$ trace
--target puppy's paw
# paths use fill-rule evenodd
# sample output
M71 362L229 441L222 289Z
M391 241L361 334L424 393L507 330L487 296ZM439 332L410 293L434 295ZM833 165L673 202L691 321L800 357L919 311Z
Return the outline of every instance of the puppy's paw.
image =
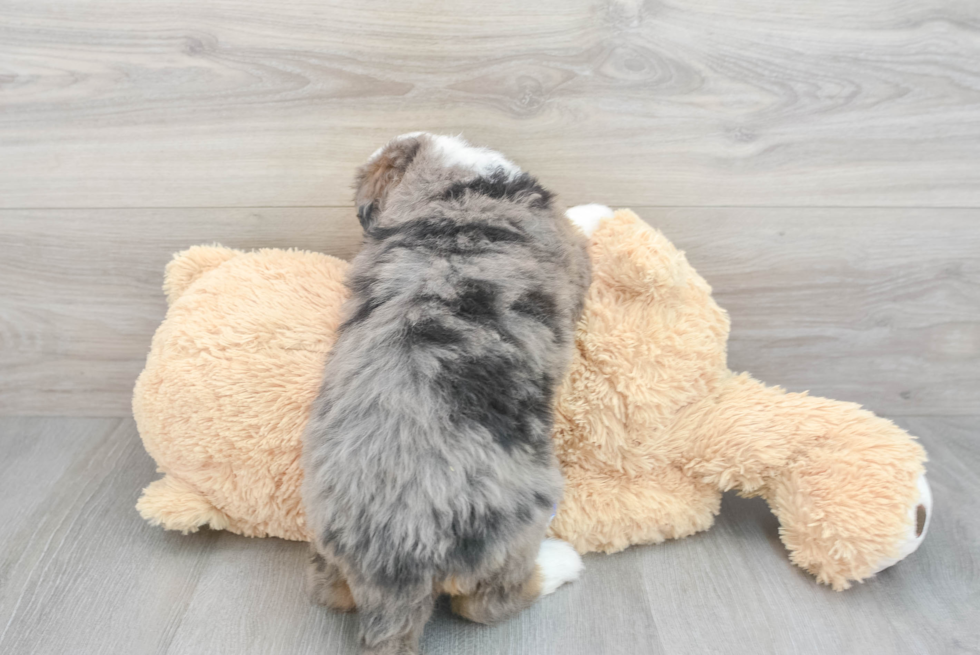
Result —
M311 554L309 567L307 571L307 591L313 601L317 604L341 612L352 612L357 610L350 587L336 566L327 562L322 555L314 550Z
M566 583L577 579L584 566L580 556L569 543L555 539L545 539L541 544L536 561L541 573L542 579L541 596L547 595L553 592Z
M591 236L595 231L603 220L613 217L614 213L612 209L607 206L598 204L587 204L575 206L567 210L565 214L568 219L582 230L586 236Z

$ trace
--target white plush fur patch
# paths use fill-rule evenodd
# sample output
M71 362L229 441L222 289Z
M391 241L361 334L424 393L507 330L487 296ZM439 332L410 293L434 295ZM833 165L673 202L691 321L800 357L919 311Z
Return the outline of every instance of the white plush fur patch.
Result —
M598 204L587 204L575 206L566 211L566 217L581 229L586 236L591 236L595 231L603 220L613 217L614 213L612 209L607 206Z
M898 546L897 557L882 559L874 570L874 574L897 563L918 549L925 537L931 520L933 508L933 501L930 487L927 481L925 474L921 474L917 481L917 489L920 495L908 512L910 525L903 540ZM918 520L917 514L920 504L925 512L925 520L921 532L917 534Z
M498 152L486 148L472 146L459 136L436 135L418 131L400 135L391 141L394 142L427 134L433 139L435 147L442 158L446 166L458 166L471 170L479 175L487 175L500 168L511 178L515 177L521 173L521 169ZM375 151L371 156L371 160L377 158L389 143Z
M543 579L541 596L547 595L552 593L565 583L577 579L584 566L580 556L569 543L555 539L545 539L541 544L536 562L541 571Z
M460 137L433 135L437 146L443 159L447 166L458 166L469 169L480 175L486 175L499 168L504 170L512 178L520 174L520 168L505 158L501 153L485 148L472 146Z

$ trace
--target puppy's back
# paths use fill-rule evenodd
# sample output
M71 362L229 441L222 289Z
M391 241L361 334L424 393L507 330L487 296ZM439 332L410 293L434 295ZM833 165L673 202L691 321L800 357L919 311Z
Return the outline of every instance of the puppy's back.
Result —
M589 277L584 241L551 206L551 195L527 175L498 167L474 176L472 169L446 165L446 153L423 140L401 145L398 153L381 153L383 165L402 167L398 171L364 169L360 182L373 190L358 200L367 243L352 264L349 283L353 293L346 320L326 366L325 381L307 432L305 452L307 514L320 546L346 564L347 573L382 588L413 589L455 576L475 579L499 566L512 548L539 541L562 487L550 446L552 398L569 358L572 335Z

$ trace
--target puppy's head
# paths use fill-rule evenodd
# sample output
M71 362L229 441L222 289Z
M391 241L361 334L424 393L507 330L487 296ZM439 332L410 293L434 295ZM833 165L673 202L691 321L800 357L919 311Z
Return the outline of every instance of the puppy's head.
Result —
M385 206L390 194L402 181L410 167L421 168L428 178L456 175L487 176L500 172L511 178L520 174L520 169L496 151L472 146L460 137L437 135L424 132L413 132L398 136L376 151L358 171L355 182L355 200L359 220L365 230L369 229Z

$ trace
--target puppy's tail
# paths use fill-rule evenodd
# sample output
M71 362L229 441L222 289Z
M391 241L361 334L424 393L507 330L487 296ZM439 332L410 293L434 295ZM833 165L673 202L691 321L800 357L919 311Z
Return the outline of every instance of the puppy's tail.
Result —
M431 579L422 583L396 586L380 586L362 583L349 585L360 616L362 655L409 655L418 653L418 645L424 627L432 612L436 595Z

